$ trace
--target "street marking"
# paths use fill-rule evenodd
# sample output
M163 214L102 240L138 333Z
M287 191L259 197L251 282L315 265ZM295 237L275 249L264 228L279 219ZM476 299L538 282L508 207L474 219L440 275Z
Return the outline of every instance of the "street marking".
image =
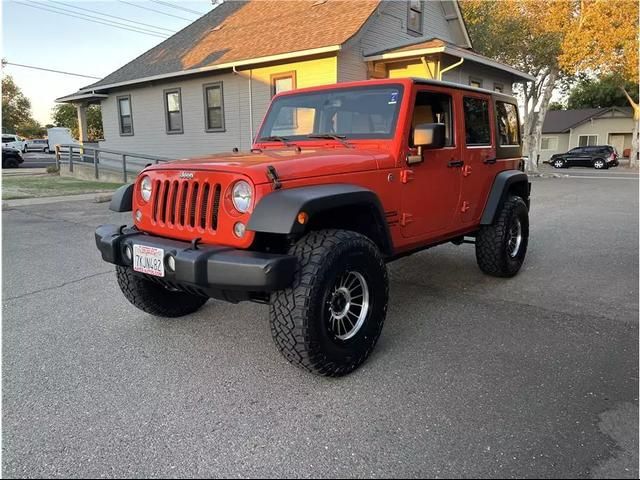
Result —
M598 179L603 179L624 180L632 180L639 181L640 177L636 176L637 177L628 177L618 176L614 177L608 176L597 176L577 175L568 175L564 178L577 178Z

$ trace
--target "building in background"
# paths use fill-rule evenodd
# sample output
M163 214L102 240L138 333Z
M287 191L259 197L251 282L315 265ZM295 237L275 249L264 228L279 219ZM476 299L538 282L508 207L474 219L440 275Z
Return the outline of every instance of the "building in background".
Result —
M557 110L547 112L542 130L540 153L540 162L546 162L553 154L566 152L576 146L609 145L614 146L620 156L628 156L628 151L631 147L633 126L633 115L630 107L609 107L607 108L595 108L572 110Z
M187 27L103 79L57 101L73 103L78 107L81 137L86 140L86 105L101 103L104 129L103 148L175 158L249 148L272 96L285 90L373 78L420 77L437 79L511 93L513 83L533 80L530 76L474 52L457 1L403 1L272 0L225 2Z

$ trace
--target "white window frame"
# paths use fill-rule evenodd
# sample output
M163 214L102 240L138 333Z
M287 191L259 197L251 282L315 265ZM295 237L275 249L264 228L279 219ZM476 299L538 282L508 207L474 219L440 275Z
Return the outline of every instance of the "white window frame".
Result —
M557 150L559 142L559 137L557 136L542 136L541 138L541 142L540 147L541 151L553 151ZM555 147L553 148L548 148L546 149L542 148L542 141L544 140L555 140Z
M584 134L578 136L578 141L576 147L587 147L599 145L599 135L597 134ZM582 137L587 137L587 144L583 145L579 144ZM595 137L595 143L591 144L589 144L588 138L590 137Z

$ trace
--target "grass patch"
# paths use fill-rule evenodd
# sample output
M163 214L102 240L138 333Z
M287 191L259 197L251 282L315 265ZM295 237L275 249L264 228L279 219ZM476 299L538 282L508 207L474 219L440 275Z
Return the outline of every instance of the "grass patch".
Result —
M45 175L13 176L4 176L2 180L2 200L4 200L69 195L88 193L111 192L118 188L123 183L114 183L87 181L68 177L61 177L57 175Z

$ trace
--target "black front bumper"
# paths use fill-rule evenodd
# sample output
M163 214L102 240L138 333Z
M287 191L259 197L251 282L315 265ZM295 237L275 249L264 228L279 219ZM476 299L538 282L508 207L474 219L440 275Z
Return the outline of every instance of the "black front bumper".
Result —
M124 253L127 246L132 249L134 244L164 249L165 259L165 276L161 278L145 275L149 278L173 288L177 288L229 301L264 298L264 294L286 288L292 283L297 263L296 257L289 255L273 254L209 245L198 245L194 246L190 243L152 236L134 229L108 224L97 228L95 234L96 244L106 262L132 268L132 263L126 257ZM175 256L175 271L168 270L166 260L169 255Z

